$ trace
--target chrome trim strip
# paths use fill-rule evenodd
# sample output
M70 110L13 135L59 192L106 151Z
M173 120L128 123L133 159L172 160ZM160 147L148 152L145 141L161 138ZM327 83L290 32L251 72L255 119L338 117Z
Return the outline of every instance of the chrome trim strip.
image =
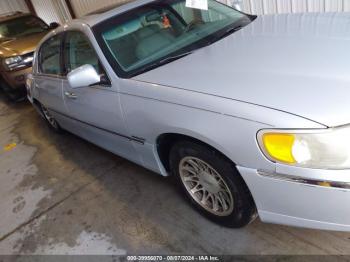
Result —
M115 132L104 128L99 127L90 123L85 122L62 113L51 108L48 108L49 110L55 113L64 117L83 124L103 131L120 137L127 139L130 141L136 142L142 145L144 145L146 141L146 139L137 137L135 136L129 137L129 136L118 133Z
M332 188L346 189L350 189L350 183L342 182L338 182L322 180L309 179L301 177L288 175L279 173L260 170L258 170L257 173L262 176L278 180L281 180L295 183L304 184L308 185L325 187Z
M40 77L51 78L65 80L63 79L67 79L67 77L62 75L49 74L39 73L35 73L37 74L33 74L33 76Z

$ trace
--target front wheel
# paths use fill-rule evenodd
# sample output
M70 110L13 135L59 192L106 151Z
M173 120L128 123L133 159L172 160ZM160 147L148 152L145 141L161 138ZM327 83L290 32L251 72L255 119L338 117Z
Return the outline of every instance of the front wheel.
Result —
M228 227L237 228L242 227L250 223L256 216L256 210L254 202L248 188L232 162L227 159L215 150L198 143L187 141L182 141L173 146L170 153L170 167L178 182L184 191L187 197L198 211L213 221L221 225Z

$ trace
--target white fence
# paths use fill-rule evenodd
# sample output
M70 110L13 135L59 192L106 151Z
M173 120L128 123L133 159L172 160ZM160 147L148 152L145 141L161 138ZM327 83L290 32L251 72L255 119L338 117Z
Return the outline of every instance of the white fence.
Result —
M26 5L24 0L0 0L0 14L16 11L28 12L29 11L27 5Z
M68 9L64 1L50 0L31 0L38 16L42 18L45 22L49 23L54 22L63 23L71 19Z
M337 12L350 11L350 0L225 0L221 1L231 5L235 4L239 6L242 10L248 13L255 14L262 14L285 13L315 12Z

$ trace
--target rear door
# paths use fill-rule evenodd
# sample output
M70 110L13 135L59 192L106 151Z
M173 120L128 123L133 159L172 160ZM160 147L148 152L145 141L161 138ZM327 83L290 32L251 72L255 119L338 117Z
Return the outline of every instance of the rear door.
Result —
M88 64L93 66L100 75L102 80L102 83L87 87L71 89L66 77L63 81L63 93L67 114L66 118L69 123L71 131L100 146L134 161L138 162L139 159L133 146L127 129L124 122L119 97L116 88L112 86L111 82L93 47L88 39L83 32L77 31L68 31L65 36L63 52L65 73L67 74L78 67Z

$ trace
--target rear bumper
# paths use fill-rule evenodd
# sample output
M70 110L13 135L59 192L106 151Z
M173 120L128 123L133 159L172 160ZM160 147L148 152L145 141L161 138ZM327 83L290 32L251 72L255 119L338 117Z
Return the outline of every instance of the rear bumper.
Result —
M300 174L303 179L284 179L284 175L272 176L261 175L257 170L241 167L237 167L246 182L254 198L261 220L265 222L318 229L341 231L350 231L350 187L346 188L350 179L350 171L333 171L311 170L307 168L306 172L300 169ZM313 183L312 181L323 181L325 177L331 176L333 172L336 180L332 188L332 181L323 185L317 185L317 182ZM290 177L296 177L294 173L286 174L288 171L282 173ZM338 180L343 175L343 181ZM312 176L310 180L307 176Z

